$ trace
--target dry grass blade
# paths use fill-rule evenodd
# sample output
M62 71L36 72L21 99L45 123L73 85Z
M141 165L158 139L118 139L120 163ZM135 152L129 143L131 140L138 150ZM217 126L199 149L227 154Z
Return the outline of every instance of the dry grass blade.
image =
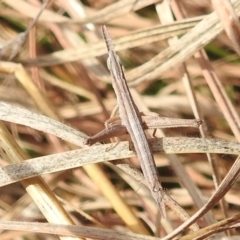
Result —
M149 28L144 29L140 31L134 31L129 34L125 36L120 37L116 39L113 39L113 43L116 49L117 50L121 50L141 46L141 45L151 43L184 33L196 25L203 17L199 17L176 23L167 25L162 25L156 26ZM44 56L37 57L36 59L25 59L19 61L25 66L48 66L75 61L92 57L100 56L107 53L103 40L101 42L89 45L91 46L85 45L84 49L81 47L77 47L74 49L66 49L61 51L57 51L52 54Z
M134 151L129 150L129 142L121 142L111 149L112 145L110 144L92 146L91 148L86 148L78 150L74 150L52 155L27 160L20 164L12 165L0 168L1 175L0 178L0 186L2 186L25 179L43 174L56 172L66 170L91 164L119 159L123 159L127 157L131 157L135 156ZM209 153L232 154L237 155L239 154L240 144L237 143L220 140L189 138L173 138L154 139L150 141L152 151L157 152L164 152L168 154L198 153Z
M91 16L89 16L84 19L80 20L76 20L77 23L82 24L91 22L92 23L103 23L111 20L117 17L119 17L127 13L132 11L136 11L147 6L155 3L159 1L160 0L137 0L139 1L131 0L122 0L107 6Z
M56 223L60 223L73 224L72 220L62 206L58 201L56 197L52 192L46 185L41 177L35 177L28 180L21 181L21 183L32 198L35 202L46 218L50 222ZM17 163L22 161L27 158L27 154L22 151L22 150L15 141L4 125L4 124L0 123L0 136L1 148L6 152L5 157L5 161L7 161L11 164L12 163ZM71 238L60 238L63 239L73 239Z
M53 224L39 223L26 222L2 221L0 224L0 229L12 230L27 231L32 231L41 233L58 234L64 236L68 236L77 237L82 236L88 238L107 240L113 239L120 240L124 239L129 240L137 240L135 239L144 240L159 240L159 238L149 236L145 236L128 232L124 232L120 231L89 227L74 226Z
M228 225L228 227L229 227L239 221L240 217L240 214L238 214L234 216L227 219L225 219L214 224L210 226L204 228L191 234L185 236L180 238L179 240L184 240L197 239L195 240L205 239L210 236L218 232L221 232L221 226L222 227L225 227L223 228L222 229L222 231L225 231Z
M118 17L131 11L135 11L155 3L159 1L160 0L140 0L136 1L134 0L124 0L110 5L92 16L85 19L71 20L67 18L65 18L48 10L44 10L42 17L39 19L40 21L58 23L71 23L75 22L76 23L82 24L90 22L99 22L103 23L103 22L111 20L113 18ZM32 18L34 18L37 11L35 7L28 3L22 0L19 0L19 5L22 7L16 6L13 1L9 0L4 0L5 3L10 6L18 12L22 13L25 16Z
M30 31L35 25L44 10L47 6L49 4L50 0L48 0L41 8L34 20L25 32L18 34L18 35L15 39L11 40L1 47L0 52L0 59L3 60L12 60L18 53L20 49L25 42Z
M223 29L219 22L218 18L215 12L206 17L190 31L186 34L179 40L175 42L174 46L168 48L156 56L146 63L139 67L131 71L127 74L127 78L131 81L134 81L129 85L133 86L143 81L149 81L157 77L163 73L167 70L179 64L183 61L187 59L200 49L202 48L212 40L218 35L220 34ZM240 10L240 1L236 0L234 6L237 13L239 14Z
M23 0L19 0L17 6L16 3L14 1L10 0L4 0L3 2L7 4L9 6L14 9L21 14L26 17L32 18L34 19L38 13L39 9ZM43 21L50 22L54 20L54 22L69 22L69 19L63 16L60 16L60 15L48 10L45 10L42 14L39 19L39 21Z
M46 117L46 116L35 113L23 108L16 106L11 105L1 101L0 105L1 113L0 119L6 121L13 122L11 123L21 124L46 133L49 133L58 137L64 140L72 143L79 146L83 146L85 141L87 137L87 135L76 130L51 118Z
M236 182L240 175L240 157L238 157L238 158L218 188L215 193L201 209L192 216L184 223L179 227L172 232L172 233L162 239L165 240L171 239L175 236L176 236L194 222L201 217L213 207L217 204L226 193Z
M240 43L239 45L240 39L240 28L239 19L230 1L228 0L219 0L221 1L212 0L212 3L215 9L215 10L219 17L228 36L231 40L235 49L240 56Z
M170 158L170 162L177 176L179 176L182 181L183 186L186 188L197 206L200 208L204 205L204 198L203 196L195 184L191 182L186 173L186 171L183 166L177 158L175 155L173 159L172 155ZM179 72L187 92L187 95L191 104L191 107L193 111L195 118L200 118L200 114L196 111L193 110L196 108L196 99L194 102L194 95L193 90L186 87L186 85L190 85L189 75L186 66L183 62L178 69L178 73ZM162 22L167 24L168 23L173 21L173 18L171 10L168 1L163 1L163 3L157 5L157 9L159 17ZM211 224L215 222L211 212L208 212L204 217L207 223ZM168 40L168 43L170 47L174 45L178 39L175 37ZM200 132L203 138L202 130L202 128L200 125ZM160 13L162 12L166 13L163 15ZM207 153L207 156L209 156L209 153ZM185 176L187 177L182 177Z

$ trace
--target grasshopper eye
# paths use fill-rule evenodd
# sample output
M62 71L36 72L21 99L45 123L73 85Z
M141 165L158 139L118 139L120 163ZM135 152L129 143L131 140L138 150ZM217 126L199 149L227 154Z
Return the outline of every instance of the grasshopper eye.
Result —
M116 59L119 65L124 72L125 69L118 55L116 55Z
M111 61L109 56L107 59L107 67L110 72L111 69Z
M110 72L114 69L119 69L120 67L123 71L123 67L120 59L118 55L113 52L112 51L109 55L109 57L107 59L107 67Z
M121 61L118 55L117 54L115 55L117 62L121 65L122 65Z

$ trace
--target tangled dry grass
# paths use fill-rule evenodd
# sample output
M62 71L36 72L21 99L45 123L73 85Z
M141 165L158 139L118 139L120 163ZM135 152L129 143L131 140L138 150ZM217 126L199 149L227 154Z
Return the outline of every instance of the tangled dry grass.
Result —
M0 164L0 219L1 239L150 239L172 239L177 235L178 239L205 239L213 235L218 239L228 239L239 234L239 185L238 181L240 160L237 156L240 152L239 83L240 25L238 19L240 12L240 0L214 0L210 1L164 0L79 1L75 0L53 0L49 2L33 0L2 0L0 15L0 74L1 78L0 93ZM160 175L160 180L166 191L167 220L160 217L156 205L144 184L143 176L137 169L140 165L129 143L129 137L120 137L117 144L107 143L85 146L86 137L100 132L117 102L111 84L111 78L106 67L106 48L99 29L103 24L107 25L117 51L123 62L128 83L137 106L144 112L154 112L162 116L176 118L196 118L204 121L200 128L182 128L158 129L156 138L152 138L152 131L147 132ZM111 160L125 159L123 162Z

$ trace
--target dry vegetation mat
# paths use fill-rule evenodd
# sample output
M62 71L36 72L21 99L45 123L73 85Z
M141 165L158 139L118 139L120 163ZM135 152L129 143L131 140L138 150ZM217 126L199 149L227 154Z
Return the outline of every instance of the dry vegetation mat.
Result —
M240 173L240 119L239 115L240 91L240 21L240 0L191 0L122 0L118 1L36 0L1 0L0 5L0 186L0 239L117 239L121 240L186 239L239 239L240 215L239 179Z

